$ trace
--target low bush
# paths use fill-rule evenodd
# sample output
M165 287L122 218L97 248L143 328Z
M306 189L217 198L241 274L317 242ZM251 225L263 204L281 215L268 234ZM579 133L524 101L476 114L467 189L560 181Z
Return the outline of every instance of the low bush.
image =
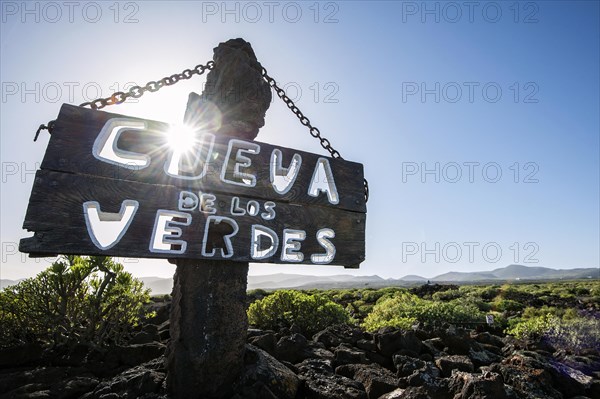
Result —
M588 349L600 351L600 319L593 317L584 317L577 315L573 310L562 312L562 317L549 312L545 314L536 315L526 318L516 319L510 323L505 332L518 338L534 340L543 340L558 348L564 349L576 353ZM534 314L532 310L529 314Z
M0 346L7 347L29 342L39 342L46 345L69 344L77 342L86 342L97 346L122 342L127 338L131 328L135 326L143 315L142 308L144 303L149 302L149 290L144 288L143 283L123 270L123 266L106 257L92 257L66 256L60 258L46 270L40 273L34 278L30 278L8 287L0 293Z
M522 310L525 306L520 302L514 300L508 299L503 299L498 297L490 304L492 309L499 312L514 312Z
M444 302L422 299L413 294L401 293L389 298L382 298L374 307L371 313L366 317L362 326L369 331L374 331L386 326L408 329L417 323L424 327L439 327L446 323L466 324L471 323L477 323L485 321L485 315L474 304L457 300Z
M291 327L292 323L300 328L304 334L311 335L331 325L348 323L352 321L348 312L340 305L323 296L316 294L308 294L292 290L280 290L251 304L247 312L250 324L262 329L277 329L283 327Z

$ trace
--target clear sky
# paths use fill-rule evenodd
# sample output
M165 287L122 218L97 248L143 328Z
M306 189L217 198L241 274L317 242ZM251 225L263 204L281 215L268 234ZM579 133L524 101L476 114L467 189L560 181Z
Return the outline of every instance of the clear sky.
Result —
M363 163L371 190L367 218L367 259L358 270L321 266L251 265L251 273L355 274L394 277L415 274L430 277L449 271L489 270L513 263L558 268L599 267L599 152L599 47L599 3L595 1L469 2L374 1L324 2L211 2L189 1L71 2L1 1L1 204L2 280L33 276L50 264L48 260L29 260L15 251L18 240L30 234L21 229L36 168L42 160L49 136L43 132L36 144L31 141L38 125L56 117L62 103L78 104L135 83L141 85L211 60L213 47L227 39L241 37L252 43L258 59L346 159ZM145 96L138 101L112 107L107 111L172 123L182 120L189 91L202 92L204 75ZM327 155L276 97L267 113L266 125L258 135L260 141ZM123 259L126 268L138 276L172 276L175 267L164 261Z

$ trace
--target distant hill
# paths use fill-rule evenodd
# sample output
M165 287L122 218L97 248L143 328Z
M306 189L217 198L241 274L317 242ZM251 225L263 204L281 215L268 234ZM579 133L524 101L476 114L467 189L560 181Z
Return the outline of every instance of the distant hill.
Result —
M411 282L425 282L429 279L427 279L421 276L415 275L407 275L399 279L402 281Z
M303 289L336 289L359 288L378 288L398 286L413 286L417 284L422 284L428 281L439 283L458 283L491 282L511 282L533 280L539 281L554 280L600 278L600 269L594 268L562 269L554 269L543 267L532 267L515 264L489 271L467 272L457 272L453 271L436 276L429 279L416 275L408 275L398 279L384 279L376 275L372 276L354 276L350 275L316 276L278 273L269 275L249 276L248 281L248 289L265 289L269 290L286 288ZM152 294L156 295L170 293L172 289L172 279L163 279L154 277L140 278L152 290Z
M543 267L533 267L513 264L506 267L494 270L490 273L501 279L519 279L523 280L530 279L570 279L593 278L599 278L600 269L594 268L559 269L554 269Z
M513 264L508 266L487 272L451 272L442 274L431 279L431 281L440 282L463 282L486 281L511 281L534 280L552 280L600 278L600 268L555 269L544 267L533 267Z
M158 295L171 294L172 290L173 282L173 278L145 277L139 278L146 287L151 289L151 295Z
M354 276L350 275L316 276L280 273L248 277L248 289L265 289L269 290L285 288L306 289L336 289L359 288L378 288L398 286L407 287L425 283L429 281L439 283L447 282L455 284L481 282L502 282L558 280L586 279L591 278L600 279L600 268L555 269L544 267L533 267L512 264L508 266L490 271L464 272L453 271L430 278L414 275L408 275L398 279L385 279L378 276ZM173 278L147 277L140 277L145 285L152 290L152 295L170 294L172 290ZM0 284L0 290L21 280L13 280L1 279Z
M431 279L431 281L438 282L468 282L479 281L492 280L497 279L497 276L489 272L449 272L437 276Z
M22 279L17 280L1 279L0 280L0 290L5 288L11 285L17 284L18 282L22 280Z

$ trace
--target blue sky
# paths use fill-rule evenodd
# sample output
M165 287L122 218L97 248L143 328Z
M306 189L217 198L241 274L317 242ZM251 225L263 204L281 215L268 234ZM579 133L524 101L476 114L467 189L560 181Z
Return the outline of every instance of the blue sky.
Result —
M2 279L30 277L49 265L48 260L28 261L15 251L15 243L29 234L21 228L37 163L41 162L49 136L44 133L36 144L31 141L37 125L56 117L62 103L77 104L92 99L97 91L105 97L130 82L143 84L210 60L213 46L230 38L242 37L251 42L260 61L346 159L363 163L371 189L367 218L367 259L357 271L325 266L252 265L251 273L359 274L397 277L412 273L430 277L449 271L489 270L512 263L559 268L598 267L600 263L599 169L600 3L589 1L485 2L374 2L113 2L74 2L71 10L61 2L2 2L0 74L2 85L0 133L2 169L1 202ZM172 123L182 120L189 91L201 92L205 77L198 77L113 108L108 111ZM327 155L282 103L274 100L258 137L260 141ZM175 268L165 261L124 259L125 267L138 276L171 276Z

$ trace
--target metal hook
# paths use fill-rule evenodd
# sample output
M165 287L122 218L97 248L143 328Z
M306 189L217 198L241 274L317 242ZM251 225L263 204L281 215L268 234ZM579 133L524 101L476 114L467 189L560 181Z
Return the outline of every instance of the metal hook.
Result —
M48 130L48 131L51 135L55 124L55 120L51 120L46 126L45 124L41 124L37 130L34 137L34 142L37 141L38 137L42 130Z

